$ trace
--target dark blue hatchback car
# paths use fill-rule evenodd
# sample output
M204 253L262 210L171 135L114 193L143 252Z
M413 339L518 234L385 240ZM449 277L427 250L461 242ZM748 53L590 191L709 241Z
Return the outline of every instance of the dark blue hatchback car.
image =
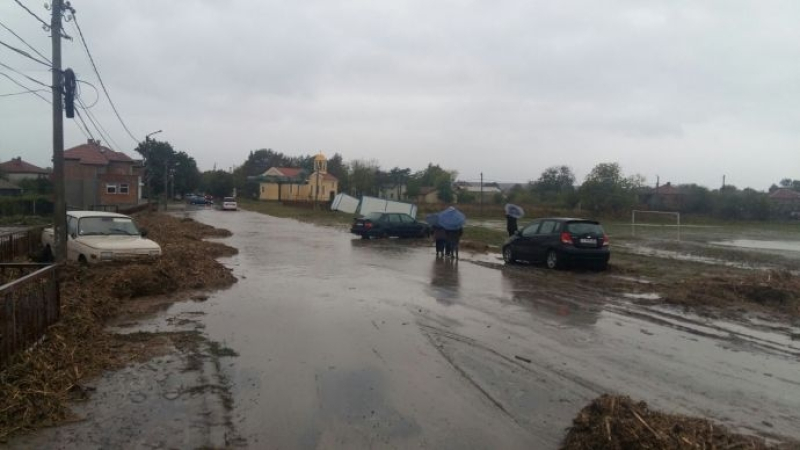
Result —
M536 263L543 262L551 269L563 268L573 263L583 262L601 270L606 270L610 258L609 241L608 236L599 222L592 220L573 218L543 218L535 220L511 236L502 247L503 260L507 263L513 263L520 260Z

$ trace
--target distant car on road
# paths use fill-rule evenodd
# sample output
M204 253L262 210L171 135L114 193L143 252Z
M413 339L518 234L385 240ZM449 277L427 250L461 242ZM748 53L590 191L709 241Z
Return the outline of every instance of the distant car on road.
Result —
M230 210L235 211L238 209L238 205L235 198L233 197L224 197L222 203L221 209L224 210Z
M378 237L389 237L393 236L402 237L426 237L430 235L431 231L430 226L426 223L418 221L408 214L398 213L387 213L375 212L359 218L355 218L350 232L363 238Z
M193 205L210 205L214 202L207 197L200 195L195 195L191 194L186 196L186 200L188 204Z
M582 262L587 263L601 270L606 270L610 258L609 239L602 226L598 221L574 218L543 218L535 220L511 236L502 247L503 260L507 263L513 263L519 260L523 260L536 263L543 262L551 269L563 268L574 262Z
M115 213L95 211L67 211L67 259L76 261L86 264L91 264L103 261L148 259L159 257L162 252L161 247L155 242L146 238L146 231L137 228L131 217ZM52 227L44 230L42 236L42 241L47 257L52 258L52 249L54 245L54 231Z

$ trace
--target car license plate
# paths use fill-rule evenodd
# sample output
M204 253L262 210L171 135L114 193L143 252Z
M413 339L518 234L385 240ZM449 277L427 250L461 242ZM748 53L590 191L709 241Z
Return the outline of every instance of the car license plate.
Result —
M595 245L597 244L597 240L595 239L591 239L584 238L580 239L580 241L581 244L588 244Z

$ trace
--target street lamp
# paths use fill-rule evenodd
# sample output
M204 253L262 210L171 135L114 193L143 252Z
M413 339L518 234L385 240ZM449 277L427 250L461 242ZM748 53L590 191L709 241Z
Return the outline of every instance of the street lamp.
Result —
M150 136L157 134L162 132L164 130L157 130L146 135L145 138L145 186L147 191L147 195L148 203L151 203L152 189L151 184L152 176L151 172L150 155Z

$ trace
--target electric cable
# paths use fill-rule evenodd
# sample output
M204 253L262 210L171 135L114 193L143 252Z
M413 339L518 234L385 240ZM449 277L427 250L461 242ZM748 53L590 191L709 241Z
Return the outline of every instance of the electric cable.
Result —
M41 60L33 56L29 53L25 51L10 45L0 40L0 44L15 52L32 60L49 68L52 68L52 65L49 63Z
M46 30L50 30L51 29L51 25L42 19L32 11L19 0L15 0L15 2L32 16L37 19L40 23L42 23Z
M5 63L0 62L0 66L12 71L19 75L24 77L31 81L44 87L52 89L53 88L49 85L33 78L14 68L5 64Z
M49 63L52 64L49 58L48 58L40 52L16 33L2 22L0 22L0 26L1 26L13 35L29 48L43 59Z
M12 93L0 94L0 97L7 97L19 95L35 93L40 92L48 92L47 90L43 89L36 89L34 90L27 90L19 92Z
M95 140L94 136L93 135L86 124L78 109L77 110L76 108L75 113L83 127L82 132L84 128L85 130L84 135L89 139ZM73 120L77 125L78 123L79 122ZM81 128L79 124L79 129Z
M90 51L84 35L74 12L73 12L72 16L74 24L79 34L83 46L91 63L92 67L109 102L116 116L124 129L132 140L138 144L140 141L132 134L120 115L108 92L93 58Z
M34 90L29 88L16 80L9 75L3 72L0 72L0 75L4 76L21 88L26 90L26 91L35 95L46 102L50 104L52 104L52 102L46 98L42 96L37 92Z

